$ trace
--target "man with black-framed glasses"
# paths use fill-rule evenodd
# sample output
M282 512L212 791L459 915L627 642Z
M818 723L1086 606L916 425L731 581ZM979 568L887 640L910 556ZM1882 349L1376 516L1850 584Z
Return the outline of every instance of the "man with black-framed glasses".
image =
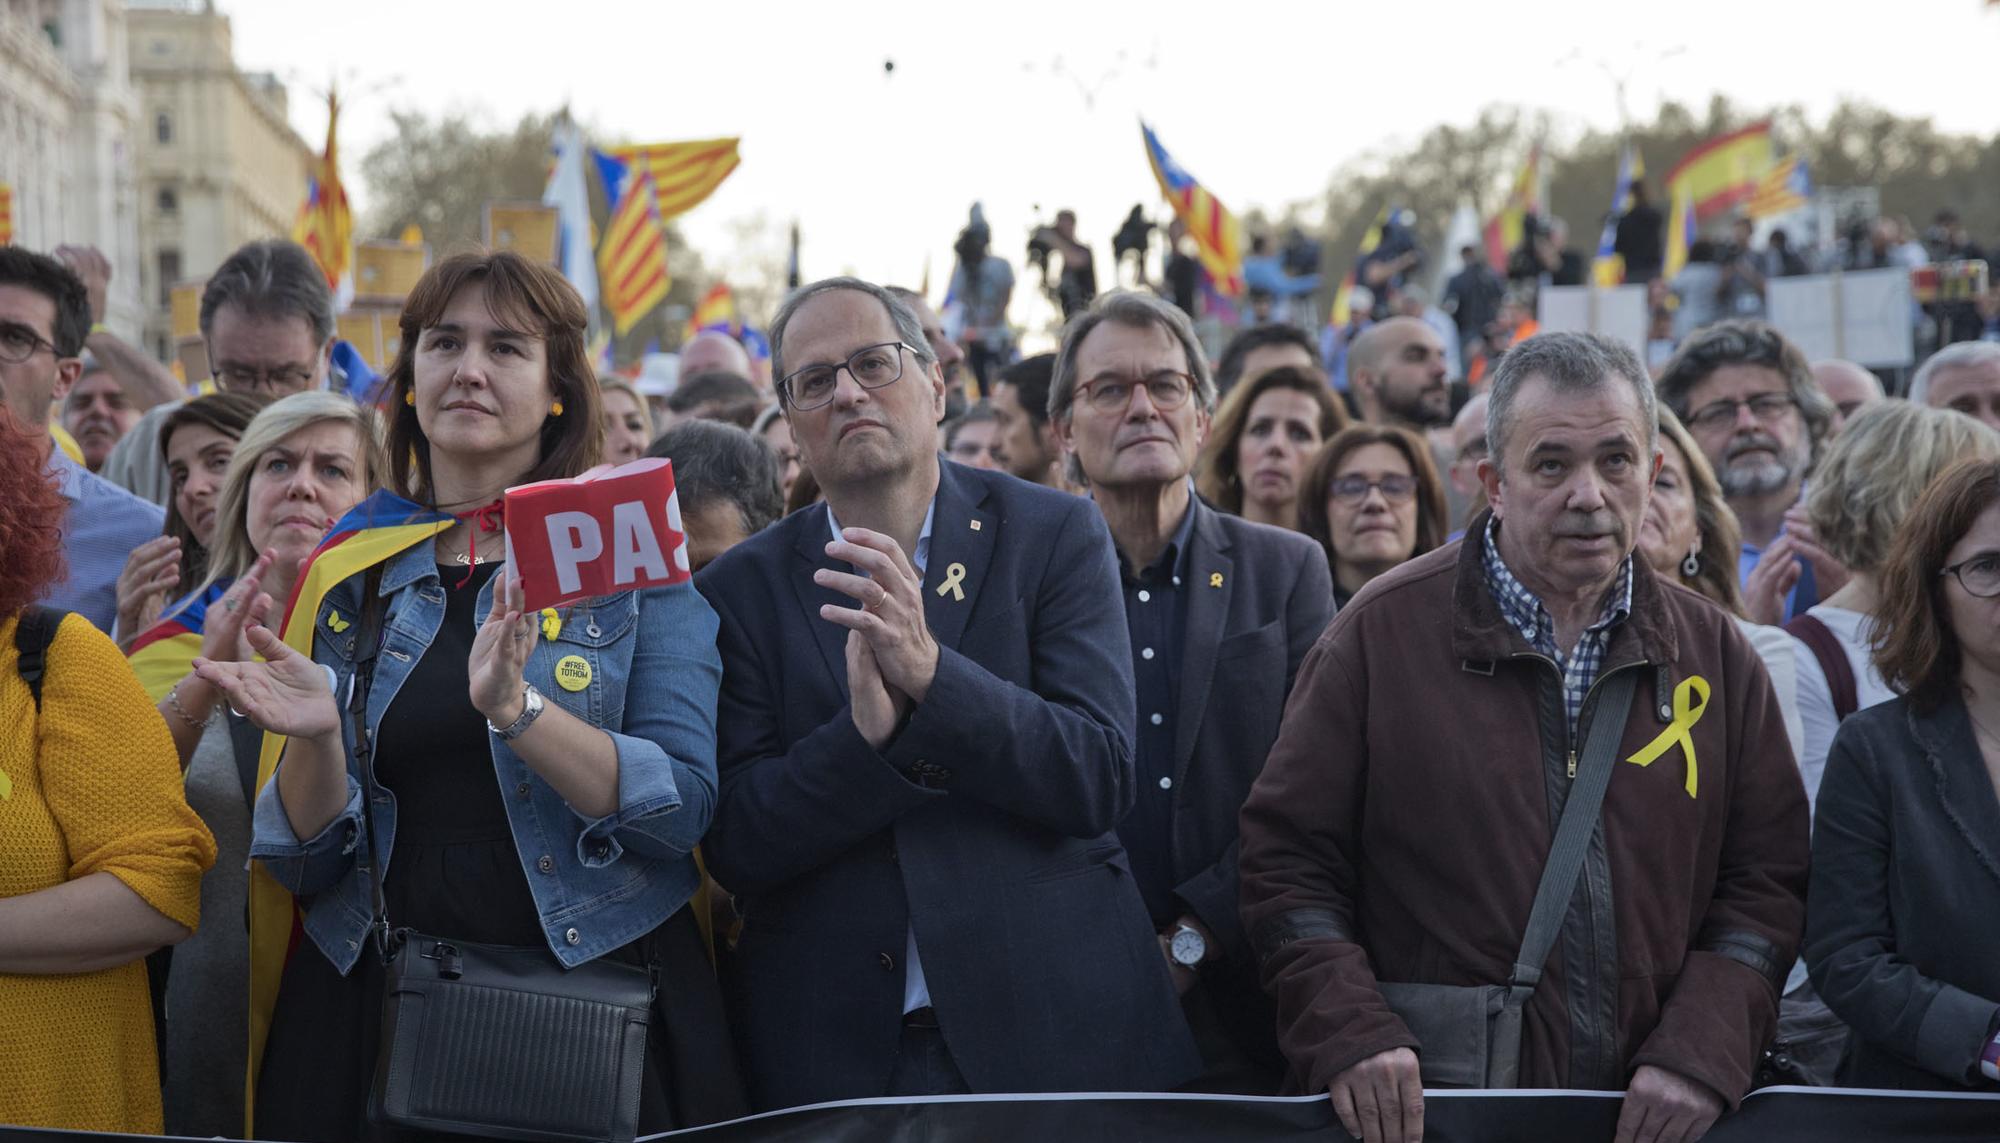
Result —
M1726 500L1742 527L1742 545L1738 568L1752 622L1783 623L1839 589L1849 574L1819 543L1801 506L1805 483L1830 434L1836 408L1817 383L1803 353L1781 333L1761 320L1730 320L1700 328L1684 341L1655 382L1659 399L1681 419L1714 468Z
M1237 815L1278 732L1280 717L1299 664L1334 615L1333 587L1326 561L1307 536L1218 511L1194 497L1190 473L1208 432L1218 390L1190 321L1171 301L1149 293L1118 291L1103 295L1066 330L1051 385L1050 417L1076 482L1086 486L1117 547L1137 706L1135 730L1136 806L1118 827L1133 875L1204 1061L1198 1090L1274 1095L1286 1068L1275 1039L1275 1021L1237 912Z
M768 1109L845 1098L1012 1091L1169 1089L1193 1077L1200 1066L1116 829L1133 803L1133 686L1112 547L1099 513L1076 497L939 459L936 428L946 389L934 353L909 305L875 284L838 277L806 286L787 299L769 327L776 389L794 440L826 502L794 513L714 560L695 580L718 614L723 675L717 722L719 789L704 857L743 911L732 1016L754 1104Z
M93 320L86 285L59 260L14 246L0 247L0 405L37 443L61 487L68 508L61 526L67 576L40 602L80 613L108 635L116 618L116 582L130 551L161 533L164 511L97 477L53 445L49 432L53 403L66 395L83 370L81 354Z

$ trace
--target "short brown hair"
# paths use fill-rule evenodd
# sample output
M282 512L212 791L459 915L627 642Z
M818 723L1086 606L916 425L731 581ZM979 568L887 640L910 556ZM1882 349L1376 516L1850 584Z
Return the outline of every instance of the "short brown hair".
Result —
M1323 377L1315 371L1291 367L1282 367L1264 372L1251 381L1237 386L1223 399L1196 467L1197 487L1203 497L1222 510L1236 515L1242 512L1243 491L1237 465L1238 444L1248 425L1250 411L1256 400L1266 392L1277 389L1295 390L1312 398L1319 407L1318 427L1322 445L1351 423L1345 409L1334 398Z
M1429 552L1445 543L1447 511L1442 483L1426 442L1402 427L1362 423L1341 430L1328 441L1312 465L1302 487L1298 504L1301 531L1316 540L1325 552L1330 571L1334 568L1335 558L1326 503L1333 478L1349 455L1370 444L1386 444L1398 450L1406 459L1418 484L1415 500L1418 511L1415 545L1410 558Z
M1933 711L1953 694L1961 669L1961 651L1948 619L1943 593L1946 586L1940 572L1951 549L1985 510L2000 500L2000 459L1975 459L1962 462L1933 481L1906 516L1884 560L1879 575L1879 603L1872 640L1874 664L1888 685L1903 692L1918 711Z
M543 336L554 398L564 405L564 415L547 417L541 430L539 462L516 483L573 477L599 463L602 452L601 398L586 344L587 312L578 292L556 271L509 251L465 253L453 256L427 270L408 296L400 318L401 344L381 398L387 413L388 487L402 497L428 503L435 495L430 463L430 445L419 423L416 409L405 401L414 384L414 362L423 330L436 326L459 289L476 282L485 282L492 314Z

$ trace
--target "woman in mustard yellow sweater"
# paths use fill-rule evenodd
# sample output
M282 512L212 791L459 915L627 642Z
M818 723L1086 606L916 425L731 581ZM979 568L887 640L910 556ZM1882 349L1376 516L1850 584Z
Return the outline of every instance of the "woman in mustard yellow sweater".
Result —
M48 443L23 434L9 417L0 416L0 1123L89 1130L159 1133L162 1101L144 956L190 935L197 924L201 874L215 861L214 841L184 799L175 749L160 716L111 640L78 615L64 616L47 651L39 709L21 672L16 636L22 612L61 572L59 527L66 505L42 473Z

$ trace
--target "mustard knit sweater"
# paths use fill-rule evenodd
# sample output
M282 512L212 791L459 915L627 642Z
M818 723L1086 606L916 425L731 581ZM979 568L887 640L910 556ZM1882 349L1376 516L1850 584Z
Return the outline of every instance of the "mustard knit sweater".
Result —
M175 750L160 716L113 643L79 615L65 617L49 652L39 719L19 670L14 638L17 616L0 621L0 898L28 895L97 872L109 872L160 913L191 929L198 923L200 878L217 853L211 834L185 801ZM160 1133L162 1112L147 976L142 960L118 968L71 975L0 974L0 1123L102 1131Z

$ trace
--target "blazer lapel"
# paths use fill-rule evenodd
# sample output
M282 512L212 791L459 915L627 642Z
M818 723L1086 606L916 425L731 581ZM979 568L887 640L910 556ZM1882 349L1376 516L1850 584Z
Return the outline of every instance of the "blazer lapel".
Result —
M1173 766L1175 790L1183 788L1193 749L1205 715L1214 674L1216 656L1230 610L1230 600L1236 584L1230 550L1233 545L1216 520L1214 511L1197 500L1191 500L1191 509L1195 514L1185 566L1185 644L1180 675Z
M935 641L956 650L985 581L998 531L998 518L985 509L986 491L984 485L952 464L940 460L940 485L932 522L932 532L923 590L926 619Z
M821 568L849 571L849 565L838 564L825 554L825 546L833 539L824 506L820 505L812 511L801 514L796 524L798 531L794 549L801 563L795 566L792 581L807 627L811 632L842 695L846 695L845 650L847 629L820 617L820 607L824 604L848 607L855 606L852 598L813 582L813 572Z
M1928 717L1909 713L1910 728L1924 745L1941 808L1986 872L2000 882L2000 861L1984 839L2000 836L2000 801L1988 776L1963 699L1954 699Z

